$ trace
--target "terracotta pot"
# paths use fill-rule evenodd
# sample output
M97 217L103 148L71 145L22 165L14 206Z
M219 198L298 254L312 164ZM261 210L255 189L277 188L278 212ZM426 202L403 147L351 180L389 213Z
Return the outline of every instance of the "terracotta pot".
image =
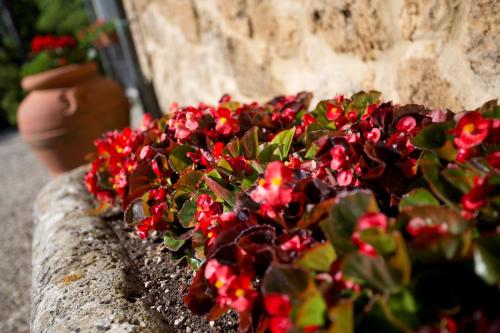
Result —
M21 84L23 89L30 92L22 102L18 111L18 125L22 137L54 176L85 163L85 156L94 150L93 141L107 130L118 129L127 126L129 122L128 101L121 87L115 82L100 75L94 62L68 65L24 78Z

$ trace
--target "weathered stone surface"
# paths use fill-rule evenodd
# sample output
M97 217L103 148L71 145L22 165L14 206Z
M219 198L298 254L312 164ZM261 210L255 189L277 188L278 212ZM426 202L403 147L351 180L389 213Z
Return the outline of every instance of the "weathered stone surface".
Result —
M471 2L468 17L468 37L466 41L466 49L472 70L488 84L498 87L500 84L500 1L496 0L476 0Z
M31 329L33 333L56 332L171 332L171 329L163 324L152 310L146 309L140 298L144 288L137 279L127 257L112 230L99 218L89 215L92 205L90 196L84 188L82 182L84 169L80 168L52 181L43 188L36 200L34 214L35 222L33 246L32 317Z
M318 99L339 93L348 94L364 89L376 89L381 91L386 99L392 99L396 102L430 101L434 107L443 102L442 107L473 108L490 99L500 96L499 50L500 44L499 2L490 0L467 1L461 0L220 0L213 1L196 0L124 0L145 75L153 82L163 108L166 112L171 102L185 104L201 102L216 103L222 94L227 93L239 100L264 100L276 94L286 94L304 90L312 91ZM413 78L406 76L410 72L421 73ZM426 78L426 84L417 83L417 78ZM424 57L427 61L407 61Z
M313 32L318 33L330 44L333 49L339 52L347 52L356 54L365 60L370 59L374 59L378 52L386 49L391 46L392 42L388 29L381 17L382 5L383 2L375 0L336 1L328 0L323 0L319 1L312 1L309 11Z
M423 104L431 108L448 108L455 111L460 109L460 104L453 95L450 87L450 83L440 77L438 65L433 59L425 59L413 58L406 61L399 66L397 77L397 88L400 95L400 98L410 103Z
M402 12L400 20L402 38L411 40L422 39L441 39L446 40L450 32L452 25L457 13L460 0L406 0Z
M239 39L233 39L229 38L227 42L228 59L230 64L231 64L235 79L241 92L246 95L253 96L267 96L275 94L279 94L279 84L271 74L269 70L270 63L269 59L261 59L248 44ZM255 74L260 78L258 81L247 79Z

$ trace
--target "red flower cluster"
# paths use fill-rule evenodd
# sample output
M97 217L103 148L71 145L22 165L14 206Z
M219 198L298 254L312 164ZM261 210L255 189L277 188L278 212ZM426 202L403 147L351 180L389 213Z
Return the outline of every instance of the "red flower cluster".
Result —
M225 229L227 225L235 221L235 214L231 212L222 213L221 204L213 201L213 200L208 194L202 194L198 196L196 204L197 207L195 216L198 223L194 230L201 230L204 236L210 239L214 239L217 235L219 231Z
M257 293L252 284L252 277L247 275L236 275L229 266L220 264L217 260L213 259L208 261L205 270L205 278L216 287L218 295L218 303L220 307L226 307L228 306L239 312L244 312L249 310L252 306L253 301L256 297Z
M486 205L488 201L488 195L494 190L493 186L489 185L488 176L480 178L476 176L474 180L473 186L470 191L462 196L461 200L461 204L464 210L465 217L470 218L474 216L478 210Z
M270 317L269 322L269 330L273 333L286 333L292 327L292 323L289 317L292 310L291 302L289 296L275 293L273 293L266 296L264 300L264 304L267 312Z
M54 36L49 34L44 36L40 35L34 38L31 43L31 48L34 53L38 53L45 50L53 50L67 48L75 48L77 44L75 38L69 35L58 36Z
M164 216L167 212L168 208L165 201L167 192L165 188L158 188L150 191L148 195L148 201L152 202L150 209L151 216L147 217L141 221L139 225L136 226L137 234L143 239L147 238L151 230L162 231L166 230L167 226L166 220Z
M485 141L489 141L494 144L500 144L500 121L496 119L485 118L477 111L464 113L457 123L455 128L450 132L455 136L454 143L458 149L457 162L464 162L477 154L477 147Z
M377 251L373 246L366 242L362 241L361 233L366 230L373 229L377 230L379 232L384 233L387 229L387 218L385 214L379 213L366 213L358 219L356 230L352 235L351 238L354 244L358 246L361 253L372 256L377 256Z
M91 171L86 174L85 181L87 188L91 193L95 194L98 199L105 201L114 202L115 198L120 198L124 208L132 200L129 197L129 177L135 171L141 160L145 160L149 163L154 163L150 158L153 153L148 144L154 136L155 130L150 120L148 115L144 121L144 127L138 131L133 131L129 127L120 132L116 131L106 133L104 137L96 140L95 145L97 148L97 158L91 163ZM149 132L148 136L143 135L145 131Z
M256 202L261 204L261 207L264 207L271 212L275 208L284 207L292 201L292 189L288 184L292 178L292 170L279 161L269 163L265 170L264 178L259 180L257 188L251 192L251 198Z
M500 167L498 110L491 105L454 119L448 112L411 105L402 106L380 102L378 93L370 92L323 101L311 112L307 110L311 95L304 93L276 98L265 104L241 104L224 95L216 106L204 105L181 107L174 105L170 114L157 121L146 118L145 126L136 131L113 132L96 141L98 155L86 177L87 188L98 198L109 202L118 199L126 209L125 220L143 238L164 232L165 246L178 255L188 256L189 263L199 269L184 301L195 314L209 314L210 319L231 309L239 313L241 332L334 331L346 327L375 332L389 328L395 331L431 331L445 327L459 330L456 325L474 325L469 308L497 315L496 302L482 302L500 281L496 275L493 250L499 238L498 207ZM432 281L449 275L478 292L477 296L466 294L442 281L433 290ZM452 315L442 301L449 294L458 294ZM438 296L418 295L432 289ZM447 260L453 268L453 275L448 271Z

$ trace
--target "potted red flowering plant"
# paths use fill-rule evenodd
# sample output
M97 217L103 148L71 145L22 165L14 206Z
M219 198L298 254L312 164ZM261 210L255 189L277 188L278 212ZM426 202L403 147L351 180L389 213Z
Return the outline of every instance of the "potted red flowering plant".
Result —
M124 210L124 220L143 238L160 233L166 246L177 258L186 260L198 272L184 300L190 310L211 320L230 310L238 312L241 332L493 332L500 326L500 108L494 100L476 110L454 114L447 110L430 110L420 105L398 105L381 101L379 93L373 91L322 101L309 112L310 93L278 97L263 105L237 103L225 95L216 106L174 107L171 113L156 122L147 117L141 129L109 133L96 141L99 153L85 179L87 187L102 203L119 202Z
M69 35L55 36L49 34L47 35L39 35L34 38L31 43L31 47L32 59L23 66L21 72L21 76L24 77L66 65L76 63L81 63L91 59L96 55L91 52L88 53L85 44L79 44L78 42L73 36Z
M91 45L91 39L79 40L70 35L58 36L47 35L35 37L32 42L32 60L23 66L22 73L24 77L21 84L23 89L30 92L20 105L18 112L19 129L23 138L54 175L71 169L83 163L85 155L93 150L93 138L105 131L126 126L128 122L128 102L121 87L115 82L99 75L97 64L93 61L97 53Z

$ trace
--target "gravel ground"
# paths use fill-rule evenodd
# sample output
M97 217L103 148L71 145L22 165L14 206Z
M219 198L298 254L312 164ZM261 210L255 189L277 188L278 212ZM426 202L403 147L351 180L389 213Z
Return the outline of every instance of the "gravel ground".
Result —
M29 332L30 312L31 276L32 210L34 198L45 182L49 181L49 175L34 157L27 146L21 141L18 133L12 130L0 131L0 284L0 333L12 333Z

